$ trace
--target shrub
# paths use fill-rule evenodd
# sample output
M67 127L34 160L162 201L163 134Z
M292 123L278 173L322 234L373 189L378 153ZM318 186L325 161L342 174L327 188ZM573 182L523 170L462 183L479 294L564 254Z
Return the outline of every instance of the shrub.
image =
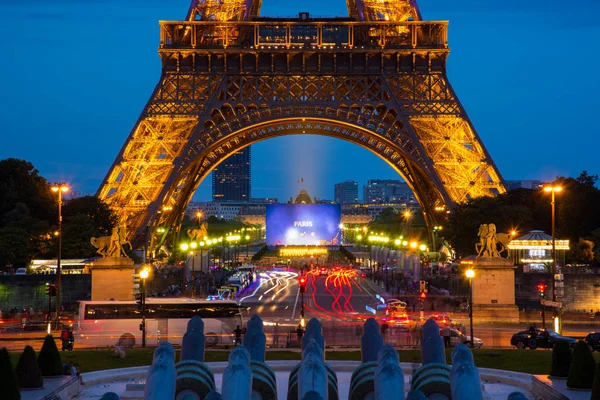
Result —
M11 400L20 400L21 398L20 392L16 376L12 366L8 351L4 347L0 351L0 389L2 393L2 399Z
M18 382L20 388L39 388L43 386L43 380L41 371L37 361L35 352L31 346L26 346L18 361L15 372L17 376Z
M579 341L575 347L567 381L567 387L571 388L586 389L591 389L593 384L596 366L593 356L587 345L584 341Z
M50 376L63 375L63 368L59 351L52 335L47 335L44 342L41 350L38 356L38 364L43 376Z
M600 364L596 366L596 371L592 389L591 400L600 399Z
M568 342L564 341L559 341L553 346L552 356L552 360L551 371L550 375L556 377L568 377L572 358L571 350Z

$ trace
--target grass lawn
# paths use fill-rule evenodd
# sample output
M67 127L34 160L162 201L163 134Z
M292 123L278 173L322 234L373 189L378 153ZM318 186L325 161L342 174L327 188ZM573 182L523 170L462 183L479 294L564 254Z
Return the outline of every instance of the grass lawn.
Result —
M474 351L475 364L479 367L501 369L536 374L549 374L551 366L552 351L543 350L481 349ZM153 348L144 349L138 348L129 351L124 360L115 356L113 350L81 350L70 352L61 352L62 363L72 361L78 365L81 372L149 365L152 363ZM360 360L360 351L331 351L325 356L329 360ZM300 352L284 351L268 351L267 360L300 360ZM400 362L421 362L420 350L399 350ZM205 355L205 362L220 361L227 361L229 352L225 351L207 351ZM19 355L19 354L14 352L10 355L15 366ZM447 351L447 362L451 360L451 352ZM596 359L600 359L597 352L595 353Z

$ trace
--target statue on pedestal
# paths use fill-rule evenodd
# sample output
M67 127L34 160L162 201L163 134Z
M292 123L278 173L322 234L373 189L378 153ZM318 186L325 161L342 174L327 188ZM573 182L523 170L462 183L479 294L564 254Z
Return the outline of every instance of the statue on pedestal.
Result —
M121 225L114 227L110 236L92 237L90 240L91 244L97 249L97 253L101 255L105 258L129 258L126 253L123 247L125 245L131 245L126 236L127 233L125 224L121 224Z
M510 238L508 234L502 233L496 233L496 224L481 224L478 231L479 241L475 246L477 253L477 258L484 257L500 257L503 252L508 252L508 245Z

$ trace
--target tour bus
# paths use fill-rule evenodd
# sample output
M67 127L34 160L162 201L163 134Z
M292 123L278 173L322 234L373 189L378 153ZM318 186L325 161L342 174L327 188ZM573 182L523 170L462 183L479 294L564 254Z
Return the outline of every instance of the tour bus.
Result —
M146 345L152 346L164 341L180 345L186 330L188 321L194 316L200 316L204 323L204 330L207 345L232 345L234 340L232 334L238 325L243 326L241 309L235 301L217 300L210 301L185 298L147 298L145 304L146 326ZM141 327L142 316L140 306L134 301L81 301L75 331L76 346L89 347L100 347L115 346L124 342L128 345L140 345L142 336Z

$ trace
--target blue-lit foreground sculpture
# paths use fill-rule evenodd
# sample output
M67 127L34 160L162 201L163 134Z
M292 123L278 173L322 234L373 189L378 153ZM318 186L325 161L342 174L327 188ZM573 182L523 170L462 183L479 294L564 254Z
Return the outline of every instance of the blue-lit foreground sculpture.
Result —
M214 375L204 361L205 340L203 321L197 316L190 320L182 342L181 361L174 363L175 353L170 343L163 343L155 350L153 362L146 375L145 400L273 400L284 398L282 393L278 398L275 372L265 363L266 343L262 320L255 314L248 322L243 344L233 349L230 354L228 365L224 371L220 393L216 391ZM362 362L354 371L351 378L348 400L420 400L424 399L447 400L484 400L479 372L475 366L472 352L463 344L458 345L452 354L452 366L447 365L443 342L436 322L430 318L423 326L422 366L413 373L411 391L405 396L405 384L398 353L391 345L383 343L378 323L373 319L365 321L361 343ZM308 323L302 343L302 361L291 370L288 383L287 400L339 400L337 372L325 361L325 346L321 323L315 318ZM508 398L512 400L526 399L522 393L512 393ZM115 393L107 393L103 398L114 400L119 398Z

